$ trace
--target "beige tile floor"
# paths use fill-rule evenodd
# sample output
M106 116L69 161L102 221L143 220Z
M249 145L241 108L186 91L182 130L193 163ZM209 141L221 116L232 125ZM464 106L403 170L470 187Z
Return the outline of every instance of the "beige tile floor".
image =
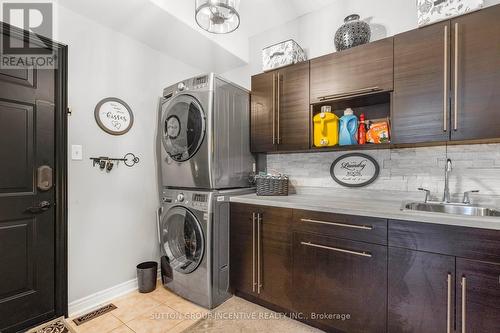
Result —
M148 294L141 294L136 291L111 301L118 308L106 314L76 327L71 317L68 321L77 333L190 333L265 333L269 332L276 333L315 333L322 332L293 320L278 315L278 319L262 320L249 319L244 316L228 320L229 317L220 315L251 314L258 318L265 314L275 314L271 311L237 297L232 298L211 312L192 303L168 291L159 283L155 291Z
M152 293L142 294L136 291L111 301L117 308L111 312L78 326L73 322L71 317L68 321L74 330L78 333L178 333L183 332L198 321L198 319L209 313L209 311L181 298L165 289L160 283Z

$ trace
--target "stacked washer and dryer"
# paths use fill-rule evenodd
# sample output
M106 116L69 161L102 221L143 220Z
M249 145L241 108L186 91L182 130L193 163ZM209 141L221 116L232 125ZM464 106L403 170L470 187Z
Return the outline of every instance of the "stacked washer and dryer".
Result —
M162 205L158 213L158 232L161 249L161 275L164 286L179 295L206 308L214 308L230 297L229 288L229 200L230 196L254 192L248 182L255 162L249 146L249 92L242 88L212 73L185 80L164 90L160 103L157 152L159 176L161 185L160 196Z

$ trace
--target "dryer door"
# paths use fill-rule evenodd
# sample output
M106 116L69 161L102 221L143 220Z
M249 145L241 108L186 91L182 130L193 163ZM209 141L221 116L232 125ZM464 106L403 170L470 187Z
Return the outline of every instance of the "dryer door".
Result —
M192 272L198 267L202 260L205 249L205 245L202 227L200 223L197 219L190 211L183 207L178 206L170 209L164 217L162 222L161 239L163 248L171 266L175 270L181 273L187 274Z
M205 114L199 102L192 96L183 94L175 97L167 104L164 110L162 119L163 129L162 139L164 148L168 154L174 161L181 162L186 161L195 155L202 143L205 135L206 126L205 121Z

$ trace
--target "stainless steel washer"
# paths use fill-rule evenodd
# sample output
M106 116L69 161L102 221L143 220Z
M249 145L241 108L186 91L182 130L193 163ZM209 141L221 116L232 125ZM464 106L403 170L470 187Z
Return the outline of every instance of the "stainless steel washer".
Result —
M250 152L249 136L249 92L242 88L212 73L186 80L165 89L160 102L157 145L158 165L162 187L208 189L219 189L248 187L248 177L255 159Z
M219 305L231 296L229 289L229 202L230 196L252 193L255 189L246 189L215 191L191 191L175 189L164 189L162 195L162 208L159 214L158 226L161 249L161 275L164 286L178 295L206 308L211 309Z

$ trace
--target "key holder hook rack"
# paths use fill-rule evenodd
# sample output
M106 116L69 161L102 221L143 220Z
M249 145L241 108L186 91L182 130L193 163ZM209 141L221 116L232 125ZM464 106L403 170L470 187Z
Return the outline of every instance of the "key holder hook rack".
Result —
M115 164L118 165L121 161L128 167L132 167L136 164L140 162L139 157L132 153L128 153L122 158L116 158L103 156L99 157L90 157L93 163L93 167L99 166L100 169L109 172L112 170Z

